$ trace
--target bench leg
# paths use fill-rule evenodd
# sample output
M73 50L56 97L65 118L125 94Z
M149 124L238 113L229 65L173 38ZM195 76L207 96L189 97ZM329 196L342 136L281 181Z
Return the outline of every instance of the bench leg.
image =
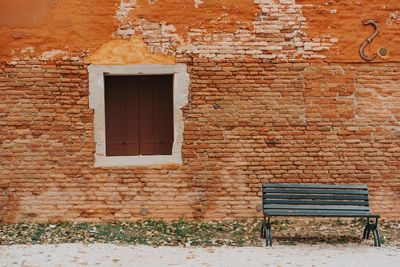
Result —
M266 238L265 234L265 230L266 220L265 215L264 218L262 222L261 227L260 238Z
M378 239L378 246L381 247L382 242L380 232L377 226L376 230L376 234Z
M363 239L369 239L370 232L371 230L371 225L369 220L367 217L367 223L364 229L363 235Z
M266 240L266 246L269 247L267 246L272 246L272 231L271 226L270 219L268 216L268 221L266 222L265 220L264 233L264 237Z
M371 230L373 231L374 239L374 246L376 247L380 247L381 245L381 238L380 233L378 227L378 217L373 225L372 223L371 226Z
M375 223L371 223L369 219L367 217L367 223L364 230L363 235L363 239L369 239L370 232L372 231L372 232L374 239L374 246L376 247L381 246L381 238L380 233L378 227L378 220L377 218Z

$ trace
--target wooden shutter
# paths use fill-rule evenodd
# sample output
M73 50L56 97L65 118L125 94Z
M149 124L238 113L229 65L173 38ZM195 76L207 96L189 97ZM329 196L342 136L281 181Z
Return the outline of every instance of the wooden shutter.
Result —
M138 130L139 126L138 113L138 93L137 84L134 79L131 79L132 76L105 76L105 97L106 141L106 155L112 156L139 155L139 137Z
M144 155L171 155L174 137L173 116L173 75L150 75L148 76L105 76L105 91L106 131L106 155L111 156Z
M153 76L142 76L139 80L139 85L140 89L139 96L139 107L140 135L140 155L154 155L154 146L155 142L154 137L154 127L153 122L154 118L153 111L153 83L151 77Z
M156 154L163 155L168 155L172 154L172 148L174 139L173 118L173 80L172 76L168 75L169 76L158 76L154 81L153 93L154 97L154 104L153 108L154 120L155 145L154 149Z
M140 155L171 155L174 137L173 126L173 75L153 75L151 76L142 76L139 83L140 91L139 95L140 133Z
M123 80L116 77L111 77L105 76L105 109L106 131L106 155L111 156L126 155L126 144L125 146L126 138L126 128L125 97L125 91L124 84Z
M126 79L126 133L127 155L140 155L139 138L139 91L137 77L135 76L127 76Z

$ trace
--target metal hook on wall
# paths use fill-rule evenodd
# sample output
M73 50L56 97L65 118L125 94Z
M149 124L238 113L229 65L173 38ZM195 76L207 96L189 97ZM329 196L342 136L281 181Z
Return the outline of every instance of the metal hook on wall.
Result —
M359 51L361 58L362 58L366 61L370 61L374 60L377 56L377 54L371 56L367 56L364 51L367 45L371 43L376 36L378 35L379 31L379 26L377 22L374 20L371 19L363 21L364 26L365 25L371 25L374 27L375 31L372 35L368 37L360 47Z

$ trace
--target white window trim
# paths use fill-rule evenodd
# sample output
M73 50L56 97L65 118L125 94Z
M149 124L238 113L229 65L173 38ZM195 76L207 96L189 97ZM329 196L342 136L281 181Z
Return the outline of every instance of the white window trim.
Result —
M184 127L182 109L188 102L189 86L189 76L187 72L187 68L185 64L160 65L156 64L140 64L136 65L91 65L88 67L89 75L89 107L94 110L94 136L96 145L95 158L95 166L102 167L135 166L161 164L182 164L182 155L183 133ZM105 93L104 74L113 75L153 75L170 74L174 75L173 90L174 141L172 151L172 155L130 156L106 156L106 140L105 117Z

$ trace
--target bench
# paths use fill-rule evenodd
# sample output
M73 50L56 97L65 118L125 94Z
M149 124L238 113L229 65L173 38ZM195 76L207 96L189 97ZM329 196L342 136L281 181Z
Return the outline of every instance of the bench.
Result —
M271 217L276 216L292 216L315 217L359 217L366 218L366 224L363 234L363 239L368 239L372 231L374 239L374 246L381 246L381 239L378 227L378 220L381 216L370 213L368 198L368 189L367 185L340 185L318 184L278 184L266 183L262 185L262 200L264 217L261 228L261 238L266 239L266 246L272 246L272 240Z

